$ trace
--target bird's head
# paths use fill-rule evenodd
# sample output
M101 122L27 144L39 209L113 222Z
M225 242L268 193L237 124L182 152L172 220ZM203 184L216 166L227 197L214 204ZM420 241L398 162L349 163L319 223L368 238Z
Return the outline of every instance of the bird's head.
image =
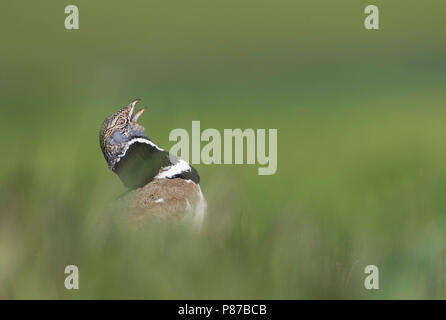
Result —
M110 169L113 169L115 165L125 153L128 148L131 141L137 138L147 138L144 127L137 123L138 119L145 110L145 107L134 113L135 106L140 100L136 99L125 107L119 110L104 120L100 130L100 143L101 149Z

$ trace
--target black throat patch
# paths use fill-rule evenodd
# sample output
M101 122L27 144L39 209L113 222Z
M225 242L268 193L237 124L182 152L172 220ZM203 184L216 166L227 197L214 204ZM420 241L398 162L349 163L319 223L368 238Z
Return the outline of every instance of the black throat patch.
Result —
M163 171L163 178L173 179L178 178L195 181L193 182L197 183L201 182L197 171L191 166L182 160L171 157L167 151L159 148L152 142L146 138L136 138L129 142L129 147L114 166L112 170L119 176L121 180L128 188L133 189L139 188L145 185L157 177Z

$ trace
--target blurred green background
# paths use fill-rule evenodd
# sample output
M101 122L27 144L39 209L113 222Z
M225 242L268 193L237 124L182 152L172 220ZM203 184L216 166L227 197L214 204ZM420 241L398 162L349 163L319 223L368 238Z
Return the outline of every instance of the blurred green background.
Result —
M274 299L319 298L354 299L446 298L446 149L444 121L446 117L445 4L437 0L239 1L86 1L4 1L0 2L0 102L1 155L0 160L0 299L102 298L177 299L255 298ZM169 132L176 127L191 130L191 120L201 120L201 128L278 128L278 172L272 176L257 176L257 165L196 165L209 206L208 218L200 235L190 233L182 228L152 226L136 231L125 223L125 216L113 213L113 200L125 190L118 178L108 169L99 148L98 132L103 119L138 96L149 109L140 120L153 140L167 149L174 143L168 141ZM80 267L80 290L70 292L64 288L64 267L70 263ZM364 30L364 8L371 3L380 8L380 31ZM80 30L66 31L64 7L70 3L80 7ZM364 268L371 263L380 269L380 290L364 289Z

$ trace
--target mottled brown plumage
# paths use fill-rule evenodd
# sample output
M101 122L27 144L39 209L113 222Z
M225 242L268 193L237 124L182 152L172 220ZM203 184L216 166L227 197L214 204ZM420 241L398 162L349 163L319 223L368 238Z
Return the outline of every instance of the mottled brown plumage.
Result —
M192 210L199 205L201 198L201 194L200 187L195 183L181 179L156 179L143 187L133 190L120 199L122 205L127 208L133 220L139 223L152 219L160 221L179 222L192 217Z
M141 99L136 99L127 106L119 110L104 120L101 127L99 135L101 149L110 168L112 168L119 160L118 156L121 154L126 143L125 138L121 141L116 141L113 137L114 135L119 134L123 137L130 137L131 135L137 135L146 136L144 127L137 123L138 118L140 117L145 110L145 108L143 108L134 114L134 109L136 105Z
M99 136L101 149L110 169L119 176L125 185L132 190L119 200L117 205L129 212L130 217L135 221L141 222L153 219L164 221L175 221L192 220L195 225L201 225L206 209L206 202L201 191L199 183L200 179L196 170L186 162L173 156L158 146L147 137L144 127L136 122L145 109L140 110L134 114L134 108L139 99L136 99L127 106L119 110L112 115L105 119L101 127Z

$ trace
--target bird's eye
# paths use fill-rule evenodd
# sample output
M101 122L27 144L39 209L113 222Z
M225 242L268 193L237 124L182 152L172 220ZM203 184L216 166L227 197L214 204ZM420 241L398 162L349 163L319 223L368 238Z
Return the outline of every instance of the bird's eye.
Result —
M122 118L118 120L117 123L119 126L124 126L126 124L126 120L123 118Z

